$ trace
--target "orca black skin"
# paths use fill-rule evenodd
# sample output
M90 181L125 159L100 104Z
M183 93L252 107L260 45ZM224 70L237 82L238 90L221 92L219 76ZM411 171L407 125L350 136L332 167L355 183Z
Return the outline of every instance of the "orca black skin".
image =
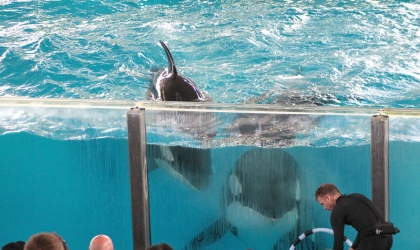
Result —
M185 184L192 187L197 190L202 191L208 188L210 182L210 178L212 174L211 161L211 149L185 147L179 146L171 146L148 144L147 147L148 171L152 171L158 168L163 168L177 179Z
M290 234L294 235L300 220L299 202L301 193L300 188L298 164L292 156L281 148L255 148L246 152L240 157L231 171L222 190L221 204L223 215L210 226L202 231L185 246L184 250L193 250L205 248L220 239L229 232L248 244L262 244L265 246L253 246L257 249L286 249L288 242L283 239L293 238ZM250 243L251 238L258 242Z
M205 96L196 85L195 83L188 78L178 73L172 56L167 46L161 41L160 42L161 46L163 47L166 53L168 60L168 67L159 71L156 75L153 82L149 88L153 100L158 101L184 101L188 102L193 101L206 101L207 99Z

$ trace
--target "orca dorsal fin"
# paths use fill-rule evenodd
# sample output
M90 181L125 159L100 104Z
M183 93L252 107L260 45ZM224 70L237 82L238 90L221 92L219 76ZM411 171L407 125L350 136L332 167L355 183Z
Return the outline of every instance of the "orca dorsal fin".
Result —
M178 75L176 68L175 63L171 54L168 48L163 42L161 39L160 41L159 41L161 45L164 49L166 53L168 60L168 73L173 75L170 77L173 79L175 79Z

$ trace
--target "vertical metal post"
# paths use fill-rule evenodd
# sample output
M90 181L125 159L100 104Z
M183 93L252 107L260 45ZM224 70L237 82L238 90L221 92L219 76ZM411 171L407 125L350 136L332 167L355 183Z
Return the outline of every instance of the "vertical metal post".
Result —
M127 113L128 141L129 150L130 172L131 199L132 211L133 250L145 250L149 246L151 241L150 230L149 196L148 189L146 143L145 109L132 108Z
M371 120L371 151L372 185L372 200L384 217L387 222L389 219L389 152L389 148L388 144L389 140L389 117L381 115L374 115Z

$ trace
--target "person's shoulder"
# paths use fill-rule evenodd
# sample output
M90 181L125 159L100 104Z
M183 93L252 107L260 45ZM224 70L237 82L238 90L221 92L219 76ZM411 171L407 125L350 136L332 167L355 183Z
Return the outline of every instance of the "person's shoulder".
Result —
M340 207L346 207L349 203L353 203L353 199L354 199L357 197L353 194L348 194L350 195L344 194L343 194L337 199L336 208L337 206Z
M353 197L357 199L359 203L372 204L373 204L371 200L369 198L362 194L356 193L355 193L348 196Z
M365 199L369 199L364 195L359 193L354 193L347 195L347 196L359 198Z

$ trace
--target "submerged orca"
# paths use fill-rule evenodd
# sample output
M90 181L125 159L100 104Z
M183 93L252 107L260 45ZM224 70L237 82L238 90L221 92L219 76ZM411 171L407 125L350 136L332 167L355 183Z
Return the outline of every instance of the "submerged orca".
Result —
M217 241L229 232L242 240L251 247L258 249L283 249L291 242L286 242L294 232L299 220L300 183L298 177L298 165L296 161L291 155L280 148L255 148L244 153L235 164L228 177L222 191L221 205L222 209L222 217L200 233L185 246L184 250L193 250L200 249Z
M170 146L150 144L147 146L148 164L148 172L152 171L157 168L163 169L178 180L188 186L201 191L206 189L209 185L212 173L211 160L211 154L210 149L186 147L180 146Z
M298 134L303 135L307 134L313 127L317 125L321 117L322 116L314 116L295 114L270 114L248 113L239 114L230 124L226 126L222 132L225 136L224 140L230 143L240 138L241 142L246 145L252 145L264 147L283 147L295 143Z
M205 101L208 99L206 97L196 85L195 83L188 78L178 73L172 56L167 46L161 41L160 42L161 46L163 47L166 53L168 60L168 67L161 70L157 73L153 81L150 85L149 89L153 100L158 101Z

